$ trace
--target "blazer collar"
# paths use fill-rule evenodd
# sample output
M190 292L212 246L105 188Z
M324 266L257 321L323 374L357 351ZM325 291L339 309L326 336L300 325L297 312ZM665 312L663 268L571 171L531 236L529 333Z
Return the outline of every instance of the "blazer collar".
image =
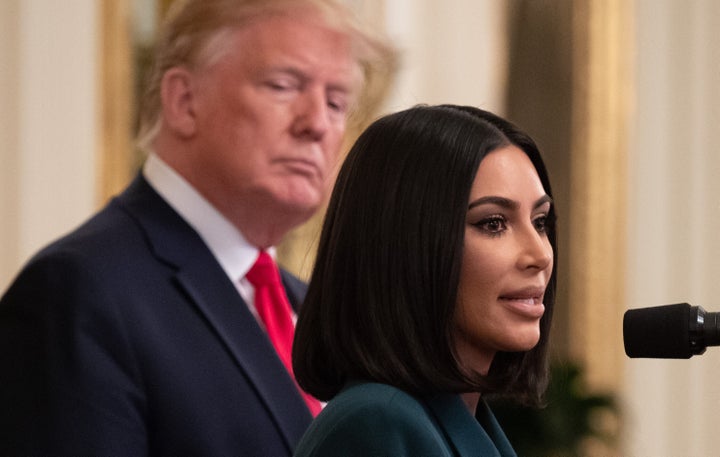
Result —
M459 395L447 393L441 393L426 398L425 402L437 420L439 425L458 456L473 456L478 455L498 457L518 457L485 402L481 399L478 406L477 420L470 413Z
M152 188L140 174L126 191L115 200L142 228L155 255L161 260L175 268L175 283L205 317L212 331L223 343L241 370L254 385L285 437L290 451L301 437L312 418L292 379L288 375L266 334L260 327L233 285L200 237Z

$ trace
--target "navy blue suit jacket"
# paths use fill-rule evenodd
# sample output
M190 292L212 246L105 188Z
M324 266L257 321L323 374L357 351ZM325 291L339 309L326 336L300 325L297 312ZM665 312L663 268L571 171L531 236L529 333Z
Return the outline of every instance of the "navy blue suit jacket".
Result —
M348 387L330 401L325 409L315 420L301 440L296 450L295 457L517 457L513 449L486 403L481 400L474 418L458 394L445 393L421 397L416 397L392 386L376 383L359 383Z
M0 301L0 378L0 455L172 456L187 455L218 456L289 456L312 417L269 341L233 285L197 233L139 176L130 187L80 228L41 251L25 267ZM283 271L283 280L291 302L296 305L304 298L305 284Z

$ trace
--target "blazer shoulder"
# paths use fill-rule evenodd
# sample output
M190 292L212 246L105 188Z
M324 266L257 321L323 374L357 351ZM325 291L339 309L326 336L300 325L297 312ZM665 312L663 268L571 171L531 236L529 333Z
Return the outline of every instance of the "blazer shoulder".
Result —
M376 383L363 383L347 388L330 401L324 411L318 416L304 436L296 451L296 456L343 456L348 457L374 455L412 456L422 455L452 456L452 450L432 417L428 412L421 401L401 390L388 385Z

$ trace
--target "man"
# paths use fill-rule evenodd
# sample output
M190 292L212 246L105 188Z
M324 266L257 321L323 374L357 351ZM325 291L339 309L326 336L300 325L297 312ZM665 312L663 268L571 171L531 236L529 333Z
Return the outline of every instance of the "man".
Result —
M188 0L171 10L158 44L156 67L142 114L141 136L150 153L142 172L125 191L82 227L38 253L27 265L0 301L0 392L0 455L241 455L288 456L318 409L317 401L304 395L297 387L257 299L261 294L249 277L257 258L265 258L288 231L307 220L320 206L329 188L347 120L371 65L392 61L392 51L357 28L346 11L331 0ZM282 279L290 303L295 307L304 297L304 284L283 270Z

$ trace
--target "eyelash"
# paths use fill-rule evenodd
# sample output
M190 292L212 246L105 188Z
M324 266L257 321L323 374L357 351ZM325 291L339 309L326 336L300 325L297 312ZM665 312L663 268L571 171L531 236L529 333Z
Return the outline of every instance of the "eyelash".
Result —
M547 231L548 215L546 214L542 214L544 215L539 216L533 220L533 225L535 225L536 229L539 233L546 233Z
M500 236L505 229L506 231L506 221L504 217L499 215L494 215L485 218L472 225L489 235L493 237ZM490 227L494 225L494 228Z
M347 111L347 108L344 102L339 102L331 100L328 101L328 106L334 111L339 113L343 113Z
M495 215L484 218L473 225L490 236L494 237L501 236L504 231L507 230L507 222L504 216L500 215ZM543 214L532 220L533 224L538 233L546 233L547 229L548 214ZM491 225L495 227L491 229Z
M290 83L282 81L269 81L265 84L272 90L278 92L286 92L294 90L297 90L297 85ZM347 107L344 101L340 101L336 100L328 99L327 106L333 111L338 113L343 114L347 111Z

